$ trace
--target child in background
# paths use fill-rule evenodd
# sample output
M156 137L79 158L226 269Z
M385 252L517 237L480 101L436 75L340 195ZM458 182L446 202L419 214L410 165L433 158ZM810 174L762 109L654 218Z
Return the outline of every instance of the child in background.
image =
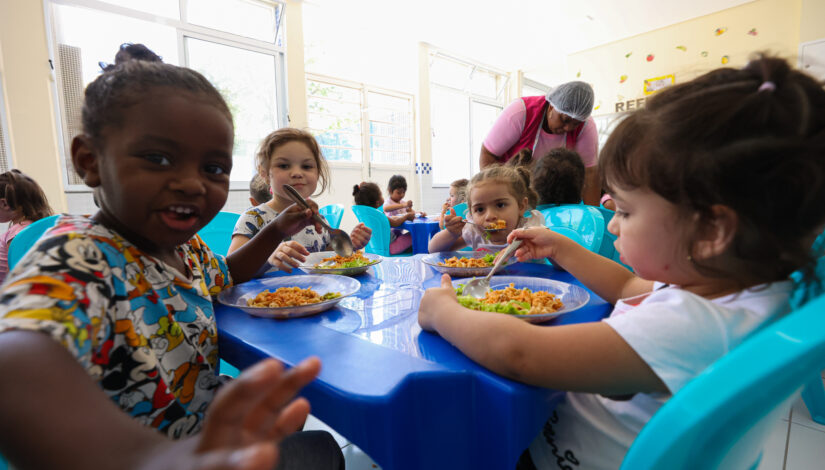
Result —
M0 386L0 421L9 432L0 433L0 452L17 468L273 468L277 458L298 468L343 468L343 456L331 434L292 434L298 440L317 435L320 439L291 453L292 445L275 446L305 420L309 408L306 400L288 401L319 373L318 359L305 361L285 373L277 360L263 361L221 388L218 373L217 330L211 298L228 286L249 280L280 240L310 224L310 211L293 206L285 210L242 249L226 258L214 254L195 234L221 210L228 196L234 133L231 113L218 91L198 72L157 62L128 61L98 76L86 89L82 114L83 132L72 141L71 152L76 173L99 193L100 211L93 216L62 216L24 257L0 290L0 369L16 378ZM304 454L325 455L327 467L315 466L299 459Z
M469 179L460 179L453 181L450 185L449 196L443 206L440 218L439 219L439 228L444 229L444 219L447 212L456 205L465 202L466 198L466 188L469 182ZM463 216L463 214L453 214L456 215Z
M404 252L410 248L412 244L412 237L410 233L404 230L394 228L398 227L408 220L414 220L415 216L414 212L403 212L402 214L396 215L387 215L391 227L390 238L390 253L394 255ZM372 207L379 209L384 203L381 191L377 184L370 182L363 182L359 185L355 185L353 189L353 196L356 205L362 205Z
M33 179L16 169L13 169L0 175L0 223L10 223L7 231L0 236L0 284L4 281L9 270L8 263L8 251L10 243L17 234L30 223L53 214L43 190Z
M327 188L329 176L328 166L314 137L308 132L292 128L282 128L271 133L262 142L256 155L256 165L260 176L269 182L273 197L269 201L251 208L241 215L234 229L228 253L232 253L243 246L268 223L276 218L279 214L293 203L291 199L282 186L288 184L295 188L304 199L308 199L315 195L319 180L321 184L320 194ZM304 261L309 253L329 250L330 234L325 231L317 231L313 226L307 226L304 230L285 239L270 256L268 260L274 270L290 271ZM361 249L368 243L371 233L370 229L360 223L355 226L350 235L355 250Z
M467 187L467 201L469 209L469 217L474 224L466 224L463 218L454 214L444 214L445 228L432 237L428 246L429 252L455 251L469 245L474 250L498 251L505 246L508 234L527 220L524 216L525 211L537 197L530 185L530 173L526 166L492 165L473 176ZM506 229L490 232L486 232L479 227L494 223L499 220L504 220ZM543 225L543 215L533 210L532 217L538 217Z
M250 182L250 194L249 201L252 208L270 201L272 192L267 181L259 175L257 173Z
M537 386L571 391L519 461L517 469L582 468L617 468L641 428L669 397L760 327L789 311L790 273L816 265L810 246L825 222L825 92L813 78L791 69L785 60L762 57L741 70L721 69L661 91L617 126L599 157L604 181L618 208L608 227L624 260L635 273L545 228L514 231L508 240L522 240L517 259L549 256L616 309L604 322L550 327L535 326L506 315L468 310L460 306L447 276L442 278L442 287L427 290L421 302L419 321L424 329L437 332L477 362L502 375Z
M579 204L581 200L581 195L585 177L585 168L580 156L573 150L560 147L552 150L535 164L532 184L538 195L539 210L549 207L566 204Z
M383 205L383 209L387 216L397 216L409 212L414 213L412 200L404 200L407 188L407 183L405 178L401 175L393 175L390 179L388 185L388 192L389 198ZM420 212L422 217L426 216L425 212Z

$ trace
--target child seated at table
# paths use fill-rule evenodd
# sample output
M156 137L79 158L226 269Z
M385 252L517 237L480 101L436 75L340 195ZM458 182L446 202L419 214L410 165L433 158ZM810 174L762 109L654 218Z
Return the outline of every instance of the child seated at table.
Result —
M445 228L434 235L427 246L430 253L458 250L469 245L474 250L500 251L505 245L507 237L512 230L523 225L528 220L524 216L525 211L537 197L534 190L530 186L530 172L526 166L492 165L473 176L468 185L466 194L469 213L468 219L474 224L467 224L460 215L444 214ZM484 230L502 220L504 224L504 229L493 231ZM531 216L540 218L539 223L543 225L543 216L536 211L532 211Z
M815 79L791 69L784 59L761 57L741 69L720 69L661 91L617 126L604 147L599 162L604 184L617 206L609 226L623 259L635 273L543 227L514 231L507 240L522 240L518 260L547 255L599 296L616 306L608 319L598 323L544 327L532 325L510 316L461 308L447 276L442 278L442 287L427 290L420 305L419 322L424 329L437 332L476 362L502 375L532 385L570 391L520 460L517 469L558 468L617 469L634 439L653 414L692 379L766 323L789 312L790 274L802 268L814 275L811 245L825 221L825 91Z
M320 194L326 189L329 182L329 171L327 163L315 138L307 131L291 128L283 128L270 133L261 143L256 156L256 164L259 176L269 182L273 197L266 202L250 208L241 215L234 228L228 253L231 254L245 245L257 233L280 213L292 204L293 200L283 188L285 184L291 185L305 200L315 196L319 180L321 185ZM286 238L268 258L269 271L281 270L289 273L303 262L309 253L330 250L330 234L323 230L316 231L311 225L301 231ZM358 250L367 245L372 231L363 224L357 224L350 234L354 250Z
M390 253L394 255L402 253L409 250L412 245L412 235L407 231L399 228L405 221L414 220L415 216L414 212L406 212L396 215L387 215L391 227L390 238ZM379 209L384 203L383 197L380 189L377 184L370 182L363 182L358 185L354 185L353 192L354 201L356 205L363 205Z
M442 211L439 220L439 228L444 229L444 217L448 211L449 211L455 206L466 201L466 188L469 182L465 177L454 181L450 185L449 192L449 196L442 207ZM456 215L463 216L463 214L454 214Z
M249 187L250 193L249 201L252 208L270 201L272 196L272 192L268 182L258 174L257 174L251 179Z
M585 168L581 158L577 152L563 147L559 147L551 150L535 164L532 185L538 195L538 209L567 204L580 204L581 196L585 178Z
M305 420L310 407L303 398L289 403L297 391L315 378L321 365L317 359L306 360L286 372L276 360L263 361L219 389L217 336L212 297L230 285L250 279L279 241L311 224L310 212L294 205L284 210L240 250L225 258L212 252L196 234L221 210L228 197L234 133L232 115L220 93L197 71L166 64L131 60L107 70L86 87L82 116L83 132L72 141L71 154L76 173L98 193L100 209L94 216L64 216L34 245L0 289L0 369L11 378L0 387L0 421L9 432L0 433L0 452L17 468L273 468L278 458L290 468L343 468L343 455L329 433L288 434Z
M8 261L8 251L10 243L20 231L31 223L45 217L53 215L44 192L38 183L30 177L16 169L0 174L0 223L10 223L8 229L0 237L0 284L4 281L9 270Z
M408 212L416 213L412 208L413 203L412 200L403 200L407 190L407 182L403 175L393 175L390 179L388 185L388 199L383 205L383 210L387 216L394 216L403 215ZM427 215L422 210L419 214L423 217Z

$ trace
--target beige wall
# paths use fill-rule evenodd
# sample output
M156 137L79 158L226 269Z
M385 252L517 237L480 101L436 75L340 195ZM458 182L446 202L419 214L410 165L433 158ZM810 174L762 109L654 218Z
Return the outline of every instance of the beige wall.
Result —
M11 165L32 176L43 188L53 209L57 211L66 211L66 206L54 108L53 84L54 76L50 68L43 3L35 0L3 0L0 4L0 72L3 78L7 117L10 134L9 139L12 157Z
M302 129L308 126L305 70L302 7L302 2L298 0L287 0L285 16L287 22L286 29L286 37L287 53L286 57L287 77L287 91L289 126Z
M801 5L799 42L803 43L821 39L825 39L825 0L802 0Z
M743 66L754 51L767 51L789 59L795 66L800 38L800 26L801 0L757 0L750 3L568 56L568 79L574 79L579 72L581 79L593 84L596 94L596 115L616 112L615 103L644 98L644 80L674 74L676 83L683 82L707 71L723 66L722 56L728 56L727 66ZM809 9L825 0L806 0ZM716 28L728 28L724 33L716 35ZM820 15L817 20L821 29L824 16ZM747 34L752 28L756 29L756 35ZM649 53L654 55L652 62L647 60ZM623 74L627 76L624 82L620 83Z

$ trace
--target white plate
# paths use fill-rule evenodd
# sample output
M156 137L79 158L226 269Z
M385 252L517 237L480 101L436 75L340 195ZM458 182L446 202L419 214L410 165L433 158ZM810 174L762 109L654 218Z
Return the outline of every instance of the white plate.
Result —
M539 291L545 291L555 295L560 298L564 305L562 309L552 313L528 315L511 315L523 319L531 323L540 323L580 308L588 303L590 298L588 291L581 287L567 283L543 278L520 276L493 276L490 280L490 286L492 290L498 290L508 287L512 282L517 289L527 288L534 292ZM456 287L460 284L466 284L466 279L452 280L452 286Z
M360 282L349 277L336 275L296 275L292 276L269 277L257 279L234 286L221 292L216 299L222 304L238 308L252 315L270 318L293 318L307 316L321 312L334 306L344 298L358 292L361 286ZM332 292L341 293L340 297L316 303L301 306L273 308L269 307L252 307L247 305L247 300L252 299L264 290L274 291L281 287L298 287L303 289L310 288L322 295Z
M306 261L298 267L303 271L310 274L327 274L350 275L356 275L364 273L371 267L379 263L384 259L380 255L369 253L362 254L371 261L368 265L349 268L319 268L314 265L321 263L324 258L328 258L336 256L335 251L312 252L307 256Z
M441 273L445 273L453 277L481 277L485 276L492 270L492 266L488 267L448 267L437 264L453 257L462 258L462 257L471 258L482 258L487 255L492 253L488 251L456 251L454 252L443 252L428 254L421 258L422 262L432 267ZM512 257L499 269L502 269L508 265L517 261Z

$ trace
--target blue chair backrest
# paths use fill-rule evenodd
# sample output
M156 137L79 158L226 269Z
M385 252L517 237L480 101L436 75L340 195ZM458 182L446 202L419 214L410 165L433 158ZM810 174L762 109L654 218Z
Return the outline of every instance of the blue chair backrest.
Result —
M467 203L460 203L453 206L453 210L455 211L455 215L457 215L461 217L465 217L465 215L468 209L468 207Z
M59 214L55 214L38 220L33 222L20 231L12 240L8 249L8 262L9 272L11 270L46 231L54 225Z
M331 204L319 208L319 213L324 216L328 223L332 228L338 229L343 216L344 210L344 206L340 204Z
M353 205L352 209L357 219L371 229L371 237L365 248L366 252L388 257L390 254L389 248L390 242L390 226L388 217L384 213L384 212L372 207L360 205Z
M708 368L676 394L659 410L642 430L625 457L621 468L627 470L644 469L755 468L761 456L762 446L787 404L808 381L825 367L825 296L820 296L811 302L763 328Z
M605 229L605 224L602 215L595 207L578 204L572 204L570 205L561 205L548 208L540 211L545 219L545 225L549 228L563 227L576 232L580 237L580 244L592 251L599 252L602 245Z
M210 249L216 254L226 255L231 242L231 238L234 227L240 216L239 214L231 212L221 211L204 227L197 233Z

